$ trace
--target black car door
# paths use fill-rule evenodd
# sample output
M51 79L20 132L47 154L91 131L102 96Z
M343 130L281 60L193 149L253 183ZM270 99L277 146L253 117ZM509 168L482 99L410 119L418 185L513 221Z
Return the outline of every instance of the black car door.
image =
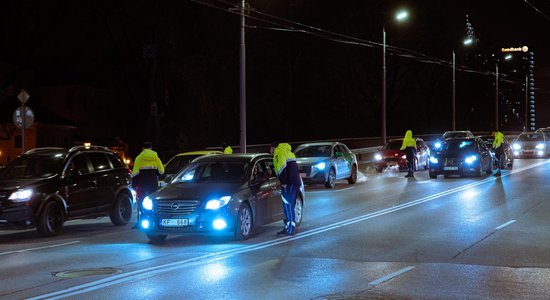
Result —
M93 169L94 178L91 180L96 184L97 188L94 192L93 198L96 203L97 211L104 211L109 209L113 205L115 194L115 188L117 185L117 179L115 178L112 165L105 153L99 152L93 152L89 154Z
M78 154L70 159L65 170L64 177L64 184L62 188L61 193L67 202L69 217L71 217L88 214L95 211L94 193L97 189L93 174L86 154Z

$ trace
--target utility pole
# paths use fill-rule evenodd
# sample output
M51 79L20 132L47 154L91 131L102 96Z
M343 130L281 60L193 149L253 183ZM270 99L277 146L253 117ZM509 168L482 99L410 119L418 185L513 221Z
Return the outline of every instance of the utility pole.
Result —
M241 16L240 48L240 153L246 153L246 55L245 32L245 12L247 4L245 0L241 0L240 10Z

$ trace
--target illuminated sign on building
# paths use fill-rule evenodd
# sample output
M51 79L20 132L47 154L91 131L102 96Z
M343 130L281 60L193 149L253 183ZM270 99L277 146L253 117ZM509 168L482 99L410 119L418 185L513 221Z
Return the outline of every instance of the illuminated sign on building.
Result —
M522 46L524 47L515 47L505 48L501 48L501 52L528 52L528 50L529 50L527 46Z

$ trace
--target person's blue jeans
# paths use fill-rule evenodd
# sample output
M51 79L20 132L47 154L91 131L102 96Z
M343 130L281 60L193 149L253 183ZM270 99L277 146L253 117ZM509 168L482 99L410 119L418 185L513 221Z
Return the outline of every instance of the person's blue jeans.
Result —
M294 234L296 225L295 220L295 205L298 192L298 186L290 185L286 185L286 187L282 188L282 203L283 211L285 218L285 228L287 229L287 233Z

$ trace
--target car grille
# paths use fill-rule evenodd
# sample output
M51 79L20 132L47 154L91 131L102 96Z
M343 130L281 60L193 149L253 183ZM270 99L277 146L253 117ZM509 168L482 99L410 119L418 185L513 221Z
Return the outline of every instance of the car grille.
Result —
M188 214L192 213L197 210L200 204L200 200L172 200L168 201L164 199L163 201L159 201L157 207L156 211L160 213L181 214Z
M455 159L453 158L446 158L444 164L444 166L454 166L458 165L455 161Z

